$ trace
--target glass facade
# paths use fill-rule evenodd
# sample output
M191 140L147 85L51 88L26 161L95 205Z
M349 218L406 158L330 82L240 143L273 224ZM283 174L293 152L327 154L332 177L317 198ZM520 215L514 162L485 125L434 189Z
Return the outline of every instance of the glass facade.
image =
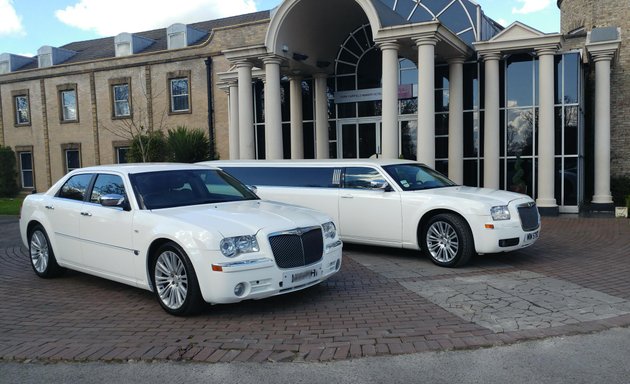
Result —
M366 158L380 153L382 104L380 91L382 70L381 52L374 44L369 25L363 25L352 32L340 46L335 64L335 75L328 78L330 158ZM500 102L500 189L515 189L519 178L525 181L526 189L518 191L537 198L538 82L538 59L533 53L507 55L500 61L499 72ZM555 198L562 211L573 212L581 200L582 148L581 70L579 52L557 54L555 61ZM464 185L483 186L484 152L484 62L480 60L467 62L463 64ZM412 58L399 58L399 142L400 158L416 159L418 114L418 69ZM435 66L435 143L436 169L446 175L448 169L449 123L449 64L437 62ZM305 79L302 83L303 101L305 158L315 158L314 108L313 80ZM257 156L264 159L264 89L262 81L254 83ZM290 158L290 126L289 79L283 79L281 88L283 131L285 158ZM353 96L340 99L339 94Z

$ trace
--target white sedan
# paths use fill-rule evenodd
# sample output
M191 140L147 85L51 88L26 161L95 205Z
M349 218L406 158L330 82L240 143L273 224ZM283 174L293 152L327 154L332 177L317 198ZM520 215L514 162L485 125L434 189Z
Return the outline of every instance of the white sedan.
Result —
M320 283L340 270L342 258L342 246L331 218L319 212L286 204L263 201L237 180L217 169L192 165L162 164L138 165L130 164L84 168L71 172L60 180L45 193L30 195L25 199L21 210L20 229L23 242L28 247L32 266L36 274L45 278L58 276L67 268L102 277L155 292L159 303L168 312L175 315L187 315L198 311L204 303L231 303L249 299L258 299L302 289Z

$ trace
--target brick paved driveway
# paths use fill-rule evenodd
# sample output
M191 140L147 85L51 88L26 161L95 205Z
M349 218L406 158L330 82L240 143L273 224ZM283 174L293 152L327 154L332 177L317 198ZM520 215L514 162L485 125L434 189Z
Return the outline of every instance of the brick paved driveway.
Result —
M327 282L304 291L265 300L209 307L202 315L190 318L176 318L163 312L150 292L74 272L53 280L38 279L31 270L25 250L18 244L0 246L0 359L82 360L146 360L161 359L217 362L244 361L326 361L376 355L385 355L497 345L535 338L589 332L630 324L630 220L568 218L543 218L543 235L535 245L527 249L509 254L477 256L464 269L437 268L415 252L346 245L342 271ZM18 226L15 221L0 220L1 239L13 238Z

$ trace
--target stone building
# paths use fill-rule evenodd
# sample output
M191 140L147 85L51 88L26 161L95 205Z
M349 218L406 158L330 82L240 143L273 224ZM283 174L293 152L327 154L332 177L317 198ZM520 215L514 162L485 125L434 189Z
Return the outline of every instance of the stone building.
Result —
M627 112L630 108L628 67L630 52L626 35L630 18L623 0L558 0L562 16L562 33L545 34L519 22L504 28L486 16L481 7L472 1L404 0L286 0L273 10L187 25L176 24L164 29L71 43L60 47L42 47L34 59L6 53L0 55L0 143L17 151L21 186L43 190L74 167L125 161L131 127L173 128L182 125L203 130L213 137L220 158L321 158L406 157L429 164L463 185L513 189L520 174L527 187L522 191L534 197L543 213L576 212L584 203L607 209L611 207L610 176L630 174Z

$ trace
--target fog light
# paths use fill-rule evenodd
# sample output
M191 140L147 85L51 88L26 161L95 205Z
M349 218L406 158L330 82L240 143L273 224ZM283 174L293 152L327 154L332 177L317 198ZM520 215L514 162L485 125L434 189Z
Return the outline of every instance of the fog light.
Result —
M245 292L246 287L245 283L240 283L236 285L234 289L234 294L239 297L241 297Z

